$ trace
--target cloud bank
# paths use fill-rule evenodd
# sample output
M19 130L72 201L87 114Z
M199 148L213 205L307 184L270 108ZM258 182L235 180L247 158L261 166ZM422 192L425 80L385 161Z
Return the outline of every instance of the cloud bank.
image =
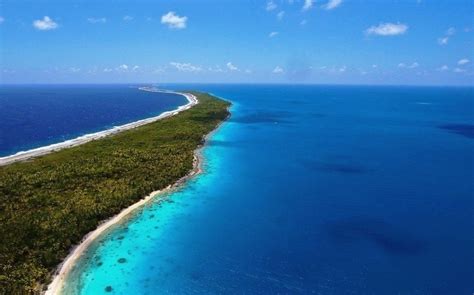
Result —
M58 24L52 20L49 16L44 16L43 19L37 20L36 19L33 23L33 26L38 30L52 30L57 28L58 26Z
M100 23L106 23L107 19L104 17L99 18L89 17L91 18L87 18L87 20L88 22L93 24Z
M322 6L323 8L327 10L331 10L338 7L342 2L342 0L329 0L326 4Z
M174 29L182 29L186 28L187 22L187 17L181 17L174 12L172 11L171 11L161 17L161 23L167 25L169 28Z
M408 26L404 24L398 23L397 24L391 23L380 23L380 24L376 26L372 26L364 32L368 35L388 36L392 36L405 34L408 29Z

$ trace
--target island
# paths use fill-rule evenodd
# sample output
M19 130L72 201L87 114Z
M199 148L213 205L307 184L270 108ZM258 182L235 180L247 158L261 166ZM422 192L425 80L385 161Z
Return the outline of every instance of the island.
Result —
M204 144L206 136L228 117L230 103L206 93L188 92L198 100L190 107L161 118L102 136L37 157L21 157L21 161L11 161L0 167L0 268L0 290L6 294L35 294L44 292L55 274L62 270L58 267L72 251L100 233L99 229L112 224L164 190L182 182L188 177L196 174L199 169L199 148Z

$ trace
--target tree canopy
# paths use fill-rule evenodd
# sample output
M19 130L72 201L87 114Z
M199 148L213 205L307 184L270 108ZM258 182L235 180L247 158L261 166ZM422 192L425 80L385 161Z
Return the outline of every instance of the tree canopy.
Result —
M189 173L193 166L194 151L203 143L204 137L229 115L228 109L229 103L204 93L194 93L198 98L199 104L174 116L111 136L75 147L59 151L25 162L20 162L0 167L0 294L32 294L39 293L49 281L55 268L67 255L73 245L78 244L85 235L96 228L100 222L117 214L122 210L138 201L153 191L165 188Z

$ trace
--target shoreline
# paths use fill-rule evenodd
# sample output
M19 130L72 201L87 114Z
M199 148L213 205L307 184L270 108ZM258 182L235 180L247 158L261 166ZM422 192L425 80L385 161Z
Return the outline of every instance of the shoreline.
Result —
M123 222L140 208L142 208L153 200L180 187L192 178L198 175L203 171L202 166L204 160L202 155L202 151L207 144L209 139L231 115L230 115L216 126L217 127L205 136L202 145L195 149L194 154L193 167L189 173L172 184L168 185L166 188L152 192L139 201L124 209L118 214L110 218L105 220L94 230L88 233L79 244L73 247L68 255L58 267L54 273L53 278L45 291L41 292L45 295L58 295L62 294L65 283L70 273L73 269L76 263L95 241L114 227Z
M170 111L166 111L156 116L143 119L101 131L80 136L76 138L53 144L32 149L25 151L21 151L9 156L0 157L0 167L18 162L25 161L45 155L56 151L81 145L91 141L103 138L124 131L129 130L163 119L173 116L198 104L197 97L189 93L184 93L166 90L161 90L151 87L140 87L139 90L143 91L163 93L172 93L184 96L188 101L188 103Z
M43 293L45 295L58 295L62 293L66 280L76 264L76 263L95 241L104 234L111 230L129 217L139 209L142 208L154 199L159 197L166 193L169 193L182 185L188 180L202 172L202 161L201 149L206 145L204 144L194 151L193 169L188 174L172 184L161 190L153 191L144 198L128 207L124 209L118 214L104 221L94 230L88 233L79 244L74 247L68 255L58 267L51 282Z

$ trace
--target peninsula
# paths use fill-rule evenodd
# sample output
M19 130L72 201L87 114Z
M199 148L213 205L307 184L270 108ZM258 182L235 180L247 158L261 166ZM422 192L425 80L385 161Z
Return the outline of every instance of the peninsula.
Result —
M140 120L105 130L85 135L58 143L50 145L16 153L10 156L0 157L0 166L8 165L15 162L28 160L34 158L51 153L51 152L58 151L62 149L76 146L114 134L141 126L147 124L175 115L184 110L187 110L199 102L194 95L190 93L181 93L164 90L159 90L152 87L141 87L140 90L144 91L173 93L183 95L188 101L188 103L176 109L176 110L164 112L157 116Z
M76 144L65 146L60 150L50 149L44 153L29 155L25 158L18 158L0 167L0 238L2 242L0 249L0 289L8 294L34 294L43 292L61 262L67 257L71 250L83 240L80 246L84 247L103 229L117 221L154 196L159 192L195 173L196 163L195 152L204 142L204 138L229 116L229 103L207 94L193 92L186 95L190 103L184 107L136 125L126 127L114 132Z

